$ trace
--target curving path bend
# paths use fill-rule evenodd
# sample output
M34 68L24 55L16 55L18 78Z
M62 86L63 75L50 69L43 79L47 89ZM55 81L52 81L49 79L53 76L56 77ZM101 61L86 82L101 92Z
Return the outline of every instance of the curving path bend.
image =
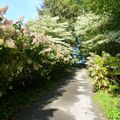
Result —
M93 102L92 97L92 90L91 86L89 82L89 78L85 69L76 69L75 74L73 77L69 77L64 83L61 83L61 85L55 89L49 92L49 93L36 103L35 103L31 106L23 111L20 112L22 113L16 114L16 120L105 120L105 119L96 106Z

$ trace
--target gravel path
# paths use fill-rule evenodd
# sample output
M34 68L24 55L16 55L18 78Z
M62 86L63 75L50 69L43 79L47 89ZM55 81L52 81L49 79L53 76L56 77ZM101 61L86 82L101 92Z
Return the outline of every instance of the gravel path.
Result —
M44 97L39 101L31 106L20 113L16 115L16 120L105 120L103 116L94 104L92 100L92 90L91 86L89 82L89 78L88 77L85 69L77 69L74 76L70 78L63 83L57 88L51 91Z

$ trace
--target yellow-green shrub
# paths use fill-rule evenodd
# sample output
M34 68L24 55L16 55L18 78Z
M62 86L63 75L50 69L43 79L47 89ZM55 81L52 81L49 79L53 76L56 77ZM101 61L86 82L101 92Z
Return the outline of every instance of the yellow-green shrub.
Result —
M115 92L120 89L120 78L119 80L120 76L120 59L117 57L113 57L109 55L111 54L105 53L103 52L102 56L97 55L93 53L90 54L90 57L88 57L88 62L87 62L89 73L91 77L93 80L93 85L96 90L102 89L109 92Z

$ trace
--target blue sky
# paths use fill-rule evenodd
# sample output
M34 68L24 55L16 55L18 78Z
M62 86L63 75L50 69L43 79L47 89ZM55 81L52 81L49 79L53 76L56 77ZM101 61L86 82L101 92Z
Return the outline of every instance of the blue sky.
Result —
M32 18L34 19L37 15L36 6L39 6L40 8L40 3L41 5L43 0L0 0L0 7L7 5L8 5L9 8L8 11L5 16L6 17L15 21L19 19L18 18L21 16L24 16L25 17L25 21L30 20L28 19Z

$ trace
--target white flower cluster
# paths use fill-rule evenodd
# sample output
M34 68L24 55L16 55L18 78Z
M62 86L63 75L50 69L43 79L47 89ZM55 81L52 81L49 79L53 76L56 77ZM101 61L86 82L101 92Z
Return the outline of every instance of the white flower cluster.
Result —
M109 18L109 16L104 14L105 15L96 15L93 13L89 13L84 15L83 15L79 17L78 18L77 22L75 24L75 31L76 35L81 36L79 35L83 35L85 38L84 43L83 41L83 45L86 45L89 49L90 47L90 49L105 43L113 42L118 43L120 44L120 30L116 31L107 31L103 29L102 30L102 31L101 33L101 29L98 29L102 26L104 29L104 24L105 26L108 22Z
M105 24L108 20L108 16L106 15L104 15L104 17L101 15L96 15L93 13L89 13L78 17L77 22L75 24L75 31L77 35L85 35L87 31L95 30L100 26L103 24Z
M67 30L69 26L68 22L61 22L59 21L59 17L52 17L49 15L42 15L41 18L35 21L29 21L29 26L31 31L32 30L34 32L40 33L41 35L41 33L50 37L52 40L57 41L63 41L67 42L75 40L74 39L72 35L71 31L67 31Z

